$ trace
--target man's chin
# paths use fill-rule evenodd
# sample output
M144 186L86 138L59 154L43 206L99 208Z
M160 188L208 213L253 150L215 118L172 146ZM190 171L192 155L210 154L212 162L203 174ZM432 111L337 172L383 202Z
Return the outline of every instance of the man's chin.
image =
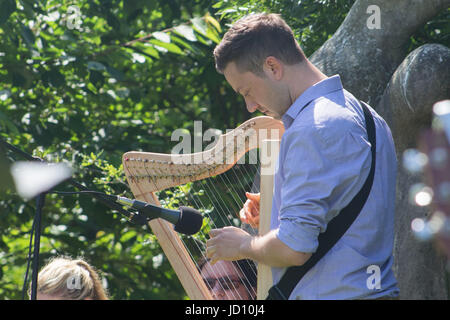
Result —
M268 112L266 113L265 114L265 115L273 118L277 120L281 120L281 117L277 114L269 112Z

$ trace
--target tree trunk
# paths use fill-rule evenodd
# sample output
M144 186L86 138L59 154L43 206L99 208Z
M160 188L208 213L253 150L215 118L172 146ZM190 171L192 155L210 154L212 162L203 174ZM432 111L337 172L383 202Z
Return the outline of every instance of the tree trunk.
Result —
M385 88L393 73L407 54L405 46L410 37L417 29L446 8L450 6L450 0L358 0L352 7L342 24L331 38L311 56L310 60L326 74L330 75L339 73L347 89L370 104L376 106ZM380 28L369 29L370 20L373 15L367 10L376 5L380 11Z
M418 134L425 128L430 128L433 103L450 97L450 49L442 45L428 44L416 49L407 56L406 45L410 37L418 28L450 6L450 0L357 0L342 24L330 39L310 57L311 61L327 75L340 74L344 87L358 98L368 102L385 118L391 128L396 146L399 161L396 202L394 257L394 269L400 290L401 299L449 299L448 284L446 280L445 257L438 254L432 243L421 243L413 238L410 225L412 220L417 217L425 217L429 214L428 209L412 206L408 201L408 193L411 185L421 180L421 176L414 176L403 169L401 160L403 152L406 148L416 147ZM373 20L378 18L379 25L372 24ZM379 17L375 10L379 7Z

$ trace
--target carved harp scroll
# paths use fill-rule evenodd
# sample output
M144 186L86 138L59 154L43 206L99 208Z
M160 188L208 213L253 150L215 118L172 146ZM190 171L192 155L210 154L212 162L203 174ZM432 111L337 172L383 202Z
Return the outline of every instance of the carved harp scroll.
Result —
M270 139L280 140L284 130L282 122L266 116L261 116L248 120L233 130L218 137L214 146L204 152L185 154L167 154L131 151L124 154L122 160L127 181L133 194L136 199L157 205L161 205L156 193L163 190L188 183L222 174L231 168L249 151L260 147L263 140ZM154 219L149 222L150 227L158 240L161 247L190 299L197 300L203 300L212 299L211 293L201 277L196 265L180 237L172 224L161 219Z

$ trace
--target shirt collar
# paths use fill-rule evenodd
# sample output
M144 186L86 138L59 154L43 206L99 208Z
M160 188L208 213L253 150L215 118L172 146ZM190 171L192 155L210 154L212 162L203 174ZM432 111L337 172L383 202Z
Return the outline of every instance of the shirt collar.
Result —
M282 117L282 120L287 130L287 128L291 125L293 121L298 115L311 101L335 91L343 90L341 80L339 75L335 75L325 79L311 86L300 95L289 108L286 112Z

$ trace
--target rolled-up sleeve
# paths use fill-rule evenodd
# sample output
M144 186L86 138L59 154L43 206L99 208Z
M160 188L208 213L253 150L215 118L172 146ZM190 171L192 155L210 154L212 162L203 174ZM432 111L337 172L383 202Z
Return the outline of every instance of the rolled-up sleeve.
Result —
M318 235L326 230L327 224L343 208L347 205L361 188L369 172L371 161L370 144L367 140L365 130L356 126L351 130L337 126L300 126L291 128L284 134L281 149L285 156L280 160L279 169L283 177L283 183L280 190L279 225L277 235L280 240L294 250L300 252L315 252L318 246Z

